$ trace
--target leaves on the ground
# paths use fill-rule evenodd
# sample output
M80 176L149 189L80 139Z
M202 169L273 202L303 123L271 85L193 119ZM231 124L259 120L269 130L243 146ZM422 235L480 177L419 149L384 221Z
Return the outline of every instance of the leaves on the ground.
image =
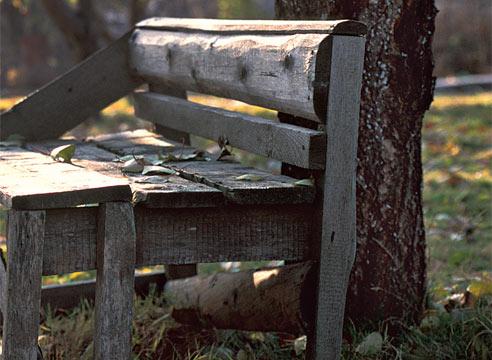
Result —
M176 174L176 171L172 169L166 167L160 166L144 166L143 170L142 171L142 175L171 175Z
M75 144L68 144L70 145L65 145L57 147L51 151L50 156L56 161L60 162L71 163L71 160L75 152L76 148Z
M263 177L259 175L255 174L245 174L235 177L235 180L242 181L253 182L262 181L263 179Z
M309 178L305 179L302 179L294 182L294 185L297 186L314 186L314 182L313 179Z
M356 351L358 353L369 356L378 354L382 349L383 343L383 339L382 335L378 332L372 332L364 338L364 340L357 346Z
M122 171L128 173L141 173L144 169L144 163L142 160L133 158L131 159L126 161L122 167Z

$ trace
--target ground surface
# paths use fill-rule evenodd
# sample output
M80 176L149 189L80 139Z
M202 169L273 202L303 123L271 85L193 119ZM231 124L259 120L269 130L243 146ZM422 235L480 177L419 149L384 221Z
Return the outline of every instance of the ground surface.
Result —
M421 326L408 329L399 339L390 339L384 335L384 329L376 327L369 330L351 329L344 350L346 359L487 359L492 358L492 314L490 299L492 292L492 144L492 92L467 95L437 96L425 119L423 133L424 198L426 231L428 247L429 309ZM296 339L288 335L188 329L175 324L170 317L163 298L153 296L136 302L134 341L135 358L190 359L284 359L303 358L304 338ZM46 354L53 359L91 358L92 307L83 303L78 309L69 313L46 313L41 330L40 342ZM127 99L112 105L102 113L100 120L92 120L74 130L73 134L79 137L110 131L119 131L150 125L134 118ZM274 113L235 102L194 96L195 100L273 118ZM234 152L241 161L273 170L278 169L278 164L243 152ZM45 284L78 280L94 277L94 272L44 278ZM201 265L202 273L222 269L218 264ZM0 110L10 107L17 99L0 99ZM200 139L193 139L201 148L215 145ZM4 212L0 212L0 234L4 234ZM384 339L379 347L379 333ZM241 264L242 268L256 264ZM369 336L370 331L379 331Z

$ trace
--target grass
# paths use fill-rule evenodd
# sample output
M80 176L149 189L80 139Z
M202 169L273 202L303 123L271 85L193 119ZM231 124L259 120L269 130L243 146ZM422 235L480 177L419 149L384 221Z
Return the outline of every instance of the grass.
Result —
M428 254L429 301L425 318L420 326L407 328L399 338L389 338L382 327L365 330L351 328L349 337L344 346L344 359L492 359L492 173L492 91L478 94L446 96L437 96L430 111L426 114L423 131L424 208ZM194 359L303 359L303 339L296 339L288 335L192 329L175 324L170 317L165 301L162 297L155 295L135 301L134 331L133 338L135 358ZM69 313L56 313L46 312L41 330L40 342L46 354L55 359L90 358L93 308L90 304L84 303ZM101 115L102 121L92 120L74 129L73 134L82 137L100 132L125 130L150 125L133 117L128 100L122 100L108 107ZM250 107L238 102L194 96L191 100L240 111L248 112L271 118L275 113L259 108ZM60 283L94 277L92 272L44 278L44 283ZM278 165L237 150L236 155L244 162L272 169ZM361 347L375 330L382 335L382 343L372 355ZM201 264L200 272L212 272L221 269L218 264ZM10 107L17 99L0 99L0 109ZM212 142L194 138L195 144L201 147L213 146ZM0 211L0 235L4 230L4 213ZM241 268L259 265L242 263Z

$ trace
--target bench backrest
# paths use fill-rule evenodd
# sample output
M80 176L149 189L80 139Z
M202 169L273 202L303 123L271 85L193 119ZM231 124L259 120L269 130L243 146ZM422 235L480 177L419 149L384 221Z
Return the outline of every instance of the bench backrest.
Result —
M66 73L32 94L0 116L0 141L14 134L19 135L30 141L56 138L144 83L149 83L152 89L169 89L165 95L156 93L140 93L135 96L137 115L168 128L216 140L222 135L233 146L307 169L322 169L326 167L327 140L336 133L330 124L353 144L357 135L351 130L358 121L360 91L366 26L356 21L252 21L156 18L141 22L130 32L106 48L99 51ZM178 95L186 90L239 100L295 116L299 123L310 125L303 127L269 121L261 118L195 104Z
M161 84L168 88L190 91L233 99L275 110L322 124L327 122L327 110L332 99L349 102L357 114L363 58L365 26L359 22L346 20L336 21L248 21L156 18L138 23L129 41L130 68L134 73L150 84ZM167 127L216 140L221 136L226 137L232 145L249 151L305 168L322 169L325 163L326 138L323 125L316 130L268 121L264 119L197 104L176 97L155 93L137 93L135 97L136 112L137 116ZM341 83L352 90L349 99L340 87Z

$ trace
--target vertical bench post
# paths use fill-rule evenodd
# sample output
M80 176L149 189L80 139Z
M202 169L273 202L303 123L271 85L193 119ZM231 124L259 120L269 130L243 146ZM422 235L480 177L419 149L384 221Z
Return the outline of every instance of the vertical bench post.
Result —
M350 273L355 256L356 244L356 178L358 123L360 107L360 94L364 55L365 39L361 37L336 35L331 38L330 74L327 111L327 150L324 183L322 227L317 302L315 326L310 345L312 358L319 360L336 360L340 358L343 330L345 302Z
M97 257L96 296L95 309L94 358L97 360L130 359L131 355L132 313L134 289L134 275L136 234L132 204L125 202L111 202L100 205L98 218Z
M6 288L4 293L3 310L4 323L3 328L3 359L8 360L12 359L21 360L36 360L38 355L37 341L40 317L39 313L41 300L42 271L43 257L43 248L45 225L45 211L32 211L10 210L8 214L7 245L8 254L7 259Z

